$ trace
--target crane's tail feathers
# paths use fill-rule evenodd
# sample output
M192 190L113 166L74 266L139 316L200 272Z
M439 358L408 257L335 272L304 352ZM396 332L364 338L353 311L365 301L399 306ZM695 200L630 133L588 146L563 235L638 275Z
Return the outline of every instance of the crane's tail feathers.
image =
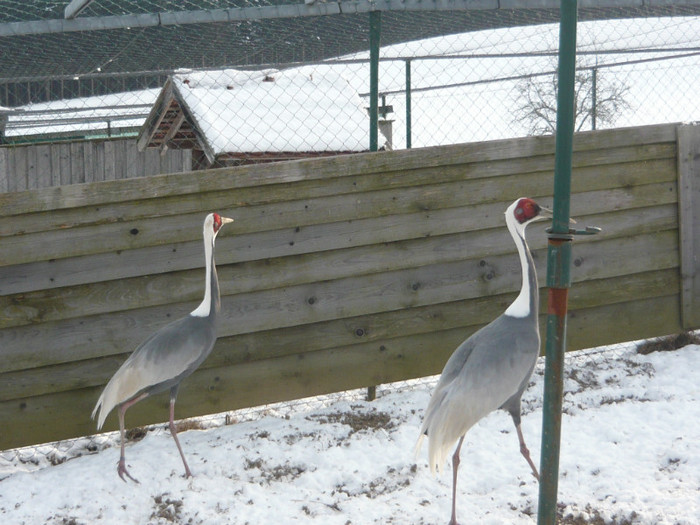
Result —
M426 435L423 431L421 433L418 439L414 448L414 458L417 459L421 449L423 441Z
M106 394L107 389L105 389L98 400L92 412L91 417L94 420L97 416L97 429L100 430L103 426L105 420L107 416L114 406L114 404L110 403L106 403L105 392Z
M414 457L417 459L421 449L423 441L428 436L429 444L428 442L429 452L428 456L429 458L429 464L431 472L434 475L440 472L441 468L440 467L440 459L436 460L434 456L433 447L431 447L430 438L428 434L427 430L422 429L421 433L416 443L414 450Z
M100 416L97 423L97 428L99 431L102 427L104 421L104 417L102 417L102 411L101 409L103 401L102 397L101 396L93 410L91 415L91 419L95 419L98 413L98 411L100 412L99 416Z

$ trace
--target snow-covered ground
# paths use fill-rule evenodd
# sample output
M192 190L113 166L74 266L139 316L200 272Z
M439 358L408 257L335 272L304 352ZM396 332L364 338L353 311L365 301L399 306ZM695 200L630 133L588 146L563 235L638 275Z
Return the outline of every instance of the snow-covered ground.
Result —
M113 435L102 440L114 445L64 461L60 451L0 453L0 524L271 524L442 524L449 520L451 475L448 470L434 478L427 467L425 450L416 458L413 451L423 413L435 380L379 388L378 400L366 402L360 392L263 410L255 418L207 429L182 431L180 437L195 477L185 480L181 461L169 433L160 429L127 446L127 463L140 484L122 482L115 471L119 452ZM691 345L675 351L641 355L632 344L615 350L572 353L567 357L559 495L564 524L697 524L700 511L700 391L697 372L700 367L700 346ZM459 482L458 513L462 523L527 524L536 522L538 486L520 454L510 416L496 411L470 430L463 448ZM542 410L542 362L524 398L523 430L535 460L539 462Z

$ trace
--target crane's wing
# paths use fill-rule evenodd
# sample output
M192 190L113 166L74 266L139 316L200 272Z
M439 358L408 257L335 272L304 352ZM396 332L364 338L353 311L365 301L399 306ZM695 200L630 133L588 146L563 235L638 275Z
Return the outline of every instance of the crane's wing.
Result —
M521 324L519 320L503 315L475 333L458 347L447 362L427 408L417 447L419 448L424 434L429 437L429 454L431 470L439 470L455 442L483 417L507 403L529 379L539 350L539 337L536 330L531 334L527 322Z
M155 393L168 389L193 372L210 353L216 339L215 326L206 318L186 316L161 328L140 344L109 381L98 401L93 412L93 419L99 409L98 428L101 428L108 413L116 406L144 392Z

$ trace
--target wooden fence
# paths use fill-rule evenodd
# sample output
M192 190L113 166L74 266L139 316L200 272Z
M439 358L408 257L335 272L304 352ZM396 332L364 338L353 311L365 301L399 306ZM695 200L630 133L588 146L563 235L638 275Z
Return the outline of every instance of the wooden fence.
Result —
M166 150L163 155L159 150L138 151L135 139L111 139L109 140L91 140L46 144L37 144L0 147L0 193L12 192L78 183L105 181L192 170L192 155L190 150Z
M520 285L518 258L504 224L503 211L514 198L527 195L551 205L554 142L550 137L513 140L337 157L68 186L0 195L0 449L94 433L89 415L104 384L143 337L174 318L186 314L202 299L204 275L201 224L206 211L217 210L236 219L217 238L217 255L223 307L220 337L210 358L181 388L176 415L186 417L438 373L457 343L504 310ZM582 224L603 227L603 234L575 240L570 298L569 349L574 349L672 333L700 324L695 300L697 256L683 250L698 250L699 127L665 125L580 134L575 141L572 213ZM167 420L167 394L133 406L128 415L129 426ZM542 282L545 273L546 225L537 223L527 230ZM110 415L105 428L116 429L116 415Z

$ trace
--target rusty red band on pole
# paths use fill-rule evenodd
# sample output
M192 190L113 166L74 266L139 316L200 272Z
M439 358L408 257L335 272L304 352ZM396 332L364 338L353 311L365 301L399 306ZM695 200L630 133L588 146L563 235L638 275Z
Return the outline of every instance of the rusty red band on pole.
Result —
M559 318L563 318L567 315L568 305L568 288L550 288L548 291L548 306L547 315L553 315Z

